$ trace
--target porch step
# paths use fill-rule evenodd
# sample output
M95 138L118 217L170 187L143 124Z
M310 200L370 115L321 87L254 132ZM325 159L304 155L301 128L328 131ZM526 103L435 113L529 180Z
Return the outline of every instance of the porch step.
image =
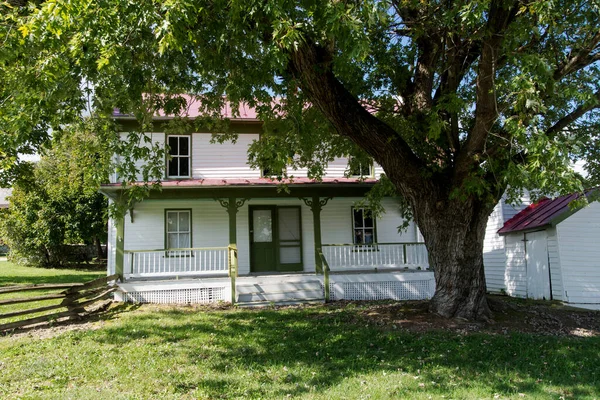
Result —
M308 304L323 304L325 299L321 298L311 299L307 299L300 301L299 300L295 301L289 301L267 302L263 301L251 302L242 302L235 304L239 307L267 307L272 305L275 306L286 306Z
M241 306L257 306L293 304L312 302L324 302L324 297L322 287L320 281L316 280L296 282L257 282L245 284L238 284L237 289L237 303Z

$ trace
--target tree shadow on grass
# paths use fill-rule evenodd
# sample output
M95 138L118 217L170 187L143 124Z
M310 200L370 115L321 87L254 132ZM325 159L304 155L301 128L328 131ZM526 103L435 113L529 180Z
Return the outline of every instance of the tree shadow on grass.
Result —
M176 347L166 353L156 353L157 357L176 357L186 365L201 365L206 374L200 378L188 378L176 383L179 391L197 387L209 398L230 397L300 396L310 391L322 393L351 377L388 374L401 372L418 376L424 382L435 382L435 392L441 394L454 391L459 386L482 386L488 392L514 396L518 393L544 397L551 395L542 387L544 383L562 388L568 397L597 397L600 380L600 364L598 360L599 338L561 338L526 334L504 335L474 334L466 335L450 332L434 331L418 334L371 325L352 310L325 311L321 308L306 308L294 310L253 310L199 313L192 310L166 310L133 316L127 323L99 331L95 340L120 347L135 341L156 345L177 343ZM251 381L243 384L239 375L248 371L252 376Z

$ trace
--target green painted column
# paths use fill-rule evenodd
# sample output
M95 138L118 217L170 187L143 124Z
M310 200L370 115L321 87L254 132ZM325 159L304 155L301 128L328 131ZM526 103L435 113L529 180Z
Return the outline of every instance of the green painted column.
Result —
M244 204L248 199L244 198L238 199L235 197L230 197L226 199L215 198L215 201L218 201L222 207L226 209L229 217L229 246L237 246L237 233L236 229L237 225L237 212Z
M322 208L319 197L313 195L312 199L312 203L311 207L313 215L314 241L315 261L316 269L318 273L323 273L323 267L321 259L319 255L318 250L322 248L321 225L321 214Z
M329 197L322 199L317 196L313 196L312 199L300 198L306 205L310 207L313 214L314 244L314 251L316 271L318 273L323 273L323 266L319 255L319 251L322 247L321 224L321 213L322 209L327 203L331 198Z
M230 197L226 200L217 198L214 199L219 202L222 207L226 209L229 219L229 245L228 250L229 266L231 285L231 303L235 305L236 299L236 278L238 275L238 261L237 238L237 213L239 208L243 206L247 199L241 199L239 200L235 197Z
M236 207L236 197L231 197L228 199L227 210L229 217L229 246L237 246L237 217L238 207Z
M124 228L125 222L124 215L120 215L115 218L116 232L116 251L115 268L115 272L123 282L124 264Z

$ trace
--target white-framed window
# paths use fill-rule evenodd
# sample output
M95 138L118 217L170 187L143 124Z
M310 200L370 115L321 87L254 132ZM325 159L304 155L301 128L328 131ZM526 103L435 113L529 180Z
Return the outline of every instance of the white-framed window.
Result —
M372 244L376 242L375 231L375 222L371 211L366 208L352 208L352 220L353 244L357 245Z
M373 168L373 164L371 163L368 164L360 163L357 165L351 166L349 163L349 167L348 172L349 170L348 176L353 177L371 177L374 175Z
M167 178L190 178L191 150L190 136L186 135L169 135L167 138L167 143L169 147L169 154L170 158L167 163Z
M175 209L173 210L165 210L165 227L166 239L165 241L166 249L172 249L191 248L191 241L192 237L191 226L192 226L191 219L191 210L187 209Z

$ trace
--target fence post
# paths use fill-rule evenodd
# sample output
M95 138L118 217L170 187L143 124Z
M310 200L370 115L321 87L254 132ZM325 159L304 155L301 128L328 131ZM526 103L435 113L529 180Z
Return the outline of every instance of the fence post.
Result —
M116 232L116 247L115 268L115 272L119 277L120 280L123 281L124 271L124 226L125 224L124 215L119 215L115 218Z
M229 246L230 259L229 272L231 284L231 304L235 306L236 300L236 278L238 274L237 269L238 260L237 259L237 246Z

